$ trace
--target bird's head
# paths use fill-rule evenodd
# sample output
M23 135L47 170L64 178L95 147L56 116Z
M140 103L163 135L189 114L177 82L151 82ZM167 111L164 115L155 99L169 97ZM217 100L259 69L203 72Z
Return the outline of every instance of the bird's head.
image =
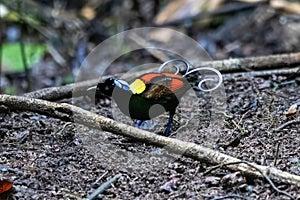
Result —
M125 81L111 78L107 78L103 83L98 83L96 90L96 94L97 96L97 92L108 96L112 96L112 94L115 88L117 87L124 90L128 90L129 88L128 83Z
M115 83L115 79L111 78L106 79L103 83L98 83L96 90L96 94L98 92L108 96L112 96L112 93L116 85Z

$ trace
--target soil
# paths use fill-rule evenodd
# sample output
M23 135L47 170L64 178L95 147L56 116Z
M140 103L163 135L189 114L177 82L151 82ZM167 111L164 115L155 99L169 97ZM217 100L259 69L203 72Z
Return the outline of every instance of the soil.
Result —
M107 181L112 179L117 173L122 175L97 198L99 199L215 199L268 199L281 200L290 198L275 191L268 181L246 176L238 172L220 169L204 173L212 166L168 151L168 147L160 148L139 142L107 132L91 129L81 125L29 112L9 111L2 112L0 106L0 180L13 180L13 187L10 191L0 194L0 199L84 199ZM300 176L300 139L299 122L287 126L275 131L283 124L299 118L300 96L299 76L271 76L267 77L225 76L224 87L211 94L191 91L182 99L176 113L171 137L200 144L243 160L266 166L274 166L279 169ZM195 23L186 31L192 33L192 37L200 43L214 59L227 59L231 57L243 57L281 53L299 52L300 19L298 15L291 15L283 13L266 6L261 6L254 10L240 12L227 18L226 23L215 30L205 31ZM106 98L101 99L99 104L93 105L88 98L80 98L76 101L84 108L133 126L133 121L122 114L111 100ZM38 89L47 86L56 86L63 83L62 75L65 69L60 72L52 67L57 74L40 74L48 71L36 70L34 82ZM71 36L78 38L78 32L70 28L61 36L67 61L69 53L75 54L78 41ZM143 124L142 128L159 134L163 133L168 117L167 113ZM97 44L108 36L112 29L104 29L100 23L109 21L97 18L91 30L98 32L86 34L91 36L90 42L96 34ZM273 183L280 189L300 200L300 188L289 184ZM20 77L13 74L7 78L7 86L11 78L18 87L16 94L25 92L24 74ZM121 66L113 68L112 74L124 72L124 65L133 59L145 61L145 57L140 55L119 61ZM296 112L289 115L286 114L290 107L297 104ZM48 69L53 61L39 64L44 69ZM118 20L112 20L125 30L130 30L131 25L120 26ZM120 15L124 24L129 19L134 19L136 15L131 18ZM118 15L122 9L115 9ZM56 35L62 35L60 28ZM103 15L107 15L107 11L103 11ZM56 69L63 69L60 65Z
M121 177L102 193L98 198L103 199L274 199L281 200L290 198L276 192L266 180L247 177L240 173L222 169L217 169L207 174L203 173L211 166L167 151L167 148L160 148L102 131L90 129L81 125L66 122L34 113L12 111L7 113L1 113L0 128L0 179L8 179L14 182L13 189L1 195L0 199L80 199L86 197L105 182L120 173ZM243 160L267 166L275 166L279 169L300 176L300 150L299 123L290 125L278 131L274 131L282 124L299 117L299 107L297 112L289 116L285 114L292 104L300 104L299 82L292 77L276 76L263 78L257 77L232 76L225 78L224 85L225 89L213 95L191 91L181 102L176 114L173 129L173 137L203 145ZM134 126L133 120L121 116L109 99L102 99L98 105L88 108L94 111ZM168 116L164 115L142 125L146 129L160 134L163 130ZM296 198L300 199L300 189L294 186L278 183L274 183L278 188L287 192ZM217 105L213 101L220 102L224 100L223 104ZM86 103L83 98L82 104Z

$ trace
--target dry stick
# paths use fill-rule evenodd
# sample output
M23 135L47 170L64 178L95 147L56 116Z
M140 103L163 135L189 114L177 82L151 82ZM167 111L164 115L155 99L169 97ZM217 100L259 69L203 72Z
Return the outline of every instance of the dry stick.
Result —
M273 130L277 132L283 129L288 126L292 125L293 124L300 124L300 118L297 118L297 119L289 121L281 125L275 129Z
M112 178L106 182L104 183L89 196L88 195L87 200L92 200L96 198L97 198L97 196L107 189L109 186L119 178L123 175L120 174L118 174L116 175Z
M61 129L57 131L56 130L56 134L62 134L67 126L71 125L72 123L73 122L68 122L64 124L62 128L63 129Z
M232 75L241 76L251 77L256 76L264 77L268 76L277 75L287 75L296 74L300 74L300 70L299 72L300 67L294 67L296 68L282 69L268 70L258 71L242 72L236 73L224 74L224 77L232 77Z
M292 199L297 199L288 193L284 191L277 188L271 179L267 174L270 172L268 171L263 171L257 167L258 166L251 163L244 161L237 161L239 162L234 162L230 163L230 162L225 164L221 164L213 167L206 171L204 174L207 174L216 169L224 167L226 164L226 166L231 165L241 164L241 163L245 164L258 171L269 183L273 189L277 192L287 196L291 198Z
M203 62L197 67L211 66L215 67L223 73L230 73L240 71L243 69L252 70L261 70L279 67L284 66L293 66L300 65L300 53L292 53L290 54L284 54L265 56L259 57L255 57L236 59L231 59L219 61ZM88 81L80 82L58 87L52 87L39 90L25 94L24 96L34 98L49 100L54 101L72 97L73 90L76 90L76 93L86 92L87 87L95 86L98 83L99 79L94 79ZM290 74L299 73L299 67L297 68L288 69L280 70L272 70L266 72L262 71L243 73L238 73L241 75L259 76L263 76L275 74ZM153 69L143 70L144 71L135 72L134 74L130 73L124 74L124 78L128 78L134 76L138 76L148 72L153 72ZM107 76L104 76L103 79L107 78Z
M238 195L232 194L233 195L229 195L218 197L216 197L210 200L220 200L232 198L236 198L241 199L250 200L250 198Z
M92 184L97 184L104 176L108 174L108 171L106 171Z
M300 54L299 52L297 53L283 54L273 55L254 57L243 58L239 58L224 60L216 61L208 62L210 61L200 63L198 67L202 67L205 66L210 65L218 69L222 72L230 73L235 72L250 71L269 70L273 70L276 68L289 67L287 68L298 66L300 65Z
M69 105L71 104L61 103L62 104L36 99L16 96L4 95L0 95L0 106L2 105L12 109L36 112L68 121L74 121L89 127L111 132L118 135L133 138L137 141L139 141L154 145L159 147L163 147L172 152L189 157L202 162L213 164L225 164L231 162L242 162L241 160L230 156L196 144L162 136L121 123L90 112L75 106ZM300 187L300 176L294 175L277 169L273 167L262 166L255 164L251 164L264 173L268 173L270 178L277 182L280 182L295 185ZM242 172L250 176L259 177L263 177L259 172L246 164L242 163L241 164L225 166L228 169Z
M274 158L275 156L274 163L275 168L277 165L277 163L279 152L280 141L278 140L275 145L275 154Z

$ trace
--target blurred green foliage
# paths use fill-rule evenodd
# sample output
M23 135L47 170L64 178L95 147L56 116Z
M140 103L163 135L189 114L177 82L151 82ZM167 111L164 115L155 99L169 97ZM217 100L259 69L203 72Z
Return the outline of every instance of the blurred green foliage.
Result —
M24 64L22 58L21 52L20 43L4 43L2 47L3 57L3 62L4 70L16 72L20 72L24 71ZM47 49L46 44L42 44L24 43L26 61L29 68L42 59Z

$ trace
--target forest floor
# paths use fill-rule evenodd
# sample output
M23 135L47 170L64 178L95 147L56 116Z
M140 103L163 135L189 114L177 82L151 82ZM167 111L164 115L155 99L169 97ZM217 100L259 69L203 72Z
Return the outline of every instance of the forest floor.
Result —
M223 169L217 169L206 173L212 166L171 152L165 148L161 148L139 142L107 132L91 129L77 123L72 123L30 112L2 111L0 105L0 180L8 179L13 181L13 187L10 191L0 194L0 199L80 199L85 198L105 182L118 174L122 175L113 184L102 193L98 199L215 199L259 199L282 200L290 198L275 191L273 186L266 180L246 176L242 173ZM186 141L193 142L237 158L265 166L274 166L283 171L300 176L300 122L280 128L283 124L299 118L300 97L299 82L299 73L288 76L269 76L259 77L228 75L224 76L224 86L211 93L189 91L180 103L176 113L171 137ZM299 52L300 48L300 15L285 14L267 6L259 6L252 10L239 12L226 18L221 16L215 21L225 21L209 30L205 30L195 23L185 31L203 47L213 59L225 59ZM98 105L93 105L88 98L78 98L77 102L84 108L133 126L133 121L122 114L110 99L102 99ZM59 64L55 69L45 62L41 62L40 66L46 74L34 74L30 77L35 86L40 86L32 90L63 84L53 85L56 79L64 79L59 72L62 68ZM54 33L67 42L60 46L65 48L64 56L73 51L80 41L73 41L74 37L78 38L78 31L68 30L62 35L61 27ZM142 127L149 131L160 134L164 129L168 118L167 114L144 123ZM300 187L274 182L275 186L300 200ZM132 64L127 62L136 59L137 63L145 63L145 57L128 57L121 61L120 69L111 74L127 71L124 66ZM121 20L116 24L126 30L134 27L118 24L128 18L119 13L123 9L111 9L118 13L109 15L115 21L115 16L120 15ZM19 88L24 85L24 71L20 74L9 74ZM98 31L97 39L105 32L98 23L106 21L99 17L96 25L91 25L90 31ZM295 104L299 106L294 114L286 115L290 107ZM26 91L22 88L15 93L21 94ZM66 64L70 73L71 67ZM73 42L75 46L67 46ZM146 25L140 22L141 27ZM107 16L107 11L102 13ZM23 81L18 81L23 77Z
M276 192L266 180L247 177L240 173L222 169L217 169L206 174L209 165L170 152L166 149L144 144L133 140L102 131L90 129L84 126L66 122L34 113L13 111L6 113L1 113L0 126L0 177L12 180L14 184L13 189L7 193L1 194L0 199L78 199L86 197L102 184L120 172L121 177L101 194L102 199L269 199L280 200L289 198ZM285 114L292 104L300 104L300 96L299 83L295 77L275 76L264 78L260 77L226 76L223 90L216 94L202 94L191 91L183 98L177 111L172 137L206 146L243 160L267 166L275 166L279 169L300 176L300 149L299 124L293 124L275 132L279 126L299 116L299 112L287 118ZM133 125L133 121L122 116L114 106L109 99L102 99L98 105L89 107L91 110L125 123ZM162 131L167 120L167 114L149 121L142 126L150 131L158 133ZM287 192L296 198L300 199L300 189L291 185L275 183L278 188ZM214 101L221 102L223 106L215 106Z

